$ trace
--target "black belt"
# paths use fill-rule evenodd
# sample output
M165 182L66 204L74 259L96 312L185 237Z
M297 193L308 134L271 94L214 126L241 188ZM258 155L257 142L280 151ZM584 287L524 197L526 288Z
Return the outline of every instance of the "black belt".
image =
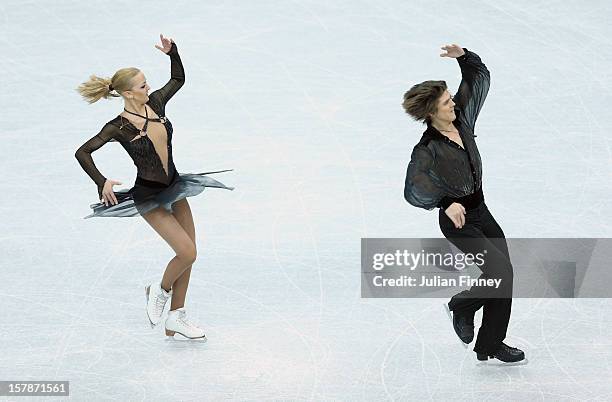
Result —
M444 197L442 203L444 205L449 205L456 202L464 206L465 209L474 209L478 207L484 200L484 195L481 186L477 191L469 195L464 196L455 198L453 197Z

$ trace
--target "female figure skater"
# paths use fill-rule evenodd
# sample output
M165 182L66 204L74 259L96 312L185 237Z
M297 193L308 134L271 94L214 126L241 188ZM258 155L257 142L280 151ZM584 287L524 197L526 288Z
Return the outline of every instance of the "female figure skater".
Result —
M447 308L453 312L453 327L460 339L467 344L474 340L474 313L483 306L483 318L474 349L479 360L486 360L490 357L506 362L516 362L525 359L523 351L504 344L511 311L513 271L504 234L485 204L482 188L482 165L474 134L475 123L487 95L490 83L490 73L477 54L455 44L441 47L445 51L439 56L456 58L462 73L462 80L455 96L451 96L444 81L426 81L413 86L404 96L403 107L413 119L427 123L427 128L418 144L414 147L407 170L404 193L405 199L414 206L430 210L439 206L439 224L443 235L465 253L481 253L486 249L484 264L479 266L484 277L502 279L501 286L498 290L475 286L452 297Z
M100 202L90 205L94 212L86 217L124 217L141 215L145 220L170 246L176 254L168 264L160 282L148 285L145 289L147 315L152 328L160 322L167 301L171 298L170 310L165 325L166 336L173 336L176 332L187 338L207 340L203 331L187 319L184 304L192 267L196 257L195 227L187 197L199 194L207 187L233 189L203 174L178 173L173 162L171 141L173 130L165 111L166 104L185 82L184 70L174 41L160 35L161 46L156 45L157 49L170 56L171 68L171 78L163 87L149 94L149 86L143 73L137 68L124 68L119 70L109 79L92 76L90 80L80 85L78 90L85 100L92 104L102 98L122 97L124 101L123 112L105 124L101 131L85 143L76 151L75 156L84 170L97 185ZM106 143L113 141L120 143L132 159L137 168L137 176L134 186L130 190L113 191L113 186L122 182L104 177L94 164L91 154Z

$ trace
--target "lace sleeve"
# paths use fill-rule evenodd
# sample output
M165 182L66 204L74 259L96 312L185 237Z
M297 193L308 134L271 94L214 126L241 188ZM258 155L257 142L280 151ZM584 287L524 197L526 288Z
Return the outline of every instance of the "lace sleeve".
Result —
M76 158L83 169L95 183L98 188L98 194L100 200L102 191L106 179L97 168L91 155L95 151L109 141L113 141L117 130L113 125L107 123L102 129L101 131L79 147L75 154Z
M487 96L490 85L490 73L489 71L478 55L464 48L465 54L457 58L462 74L462 79L457 92L453 100L461 110L467 124L474 131L476 120Z
M171 62L171 78L163 87L151 93L150 97L155 99L160 103L163 108L172 97L183 85L185 81L185 72L175 43L173 41L170 51L168 52Z
M404 197L411 205L429 210L431 210L439 206L441 200L445 195L443 188L431 168L433 165L433 157L430 150L423 146L416 146L412 153L411 160L408 166L405 182L404 193Z

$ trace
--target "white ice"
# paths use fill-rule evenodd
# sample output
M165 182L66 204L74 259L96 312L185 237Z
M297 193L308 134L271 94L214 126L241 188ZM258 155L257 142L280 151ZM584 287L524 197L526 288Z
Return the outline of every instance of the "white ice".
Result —
M424 128L407 117L400 106L403 94L412 84L428 79L445 79L453 90L461 78L456 60L438 57L441 44L457 43L478 53L492 73L492 87L476 128L483 162L486 202L508 237L612 237L610 107L612 100L612 3L605 1L289 1L1 1L0 8L1 154L0 199L1 239L0 380L69 380L72 400L509 400L612 400L612 324L610 299L515 299L507 342L525 350L530 364L518 367L478 365L472 350L461 347L442 308L443 299L360 299L360 238L365 237L440 237L436 213L411 207L403 200L403 181L410 154ZM194 320L205 325L209 342L204 345L167 341L161 329L150 330L144 313L144 284L159 278L173 251L140 217L83 219L98 193L73 156L76 149L122 110L120 99L87 105L74 89L91 74L110 76L118 67L141 67L154 90L169 78L169 60L155 48L160 32L175 39L186 69L186 84L166 108L174 127L174 159L179 172L236 169L216 177L237 190L209 190L189 200L195 217L199 256L193 268L186 308ZM112 142L93 154L100 171L130 187L135 177L135 167L119 144Z

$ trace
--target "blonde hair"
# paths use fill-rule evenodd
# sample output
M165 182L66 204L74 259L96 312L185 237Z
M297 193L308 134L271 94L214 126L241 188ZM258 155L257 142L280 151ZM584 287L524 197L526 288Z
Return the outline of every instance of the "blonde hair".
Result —
M140 71L139 69L132 67L122 68L115 73L112 78L103 78L93 75L91 75L89 80L80 84L77 90L84 99L90 104L95 102L102 98L107 99L114 97L119 97L121 92L126 91L131 89L133 85L132 80Z
M440 97L447 89L447 85L445 81L432 81L430 80L414 85L410 90L405 93L402 105L407 114L408 114L415 120L430 124L431 120L430 114L435 114L437 110L437 102Z

